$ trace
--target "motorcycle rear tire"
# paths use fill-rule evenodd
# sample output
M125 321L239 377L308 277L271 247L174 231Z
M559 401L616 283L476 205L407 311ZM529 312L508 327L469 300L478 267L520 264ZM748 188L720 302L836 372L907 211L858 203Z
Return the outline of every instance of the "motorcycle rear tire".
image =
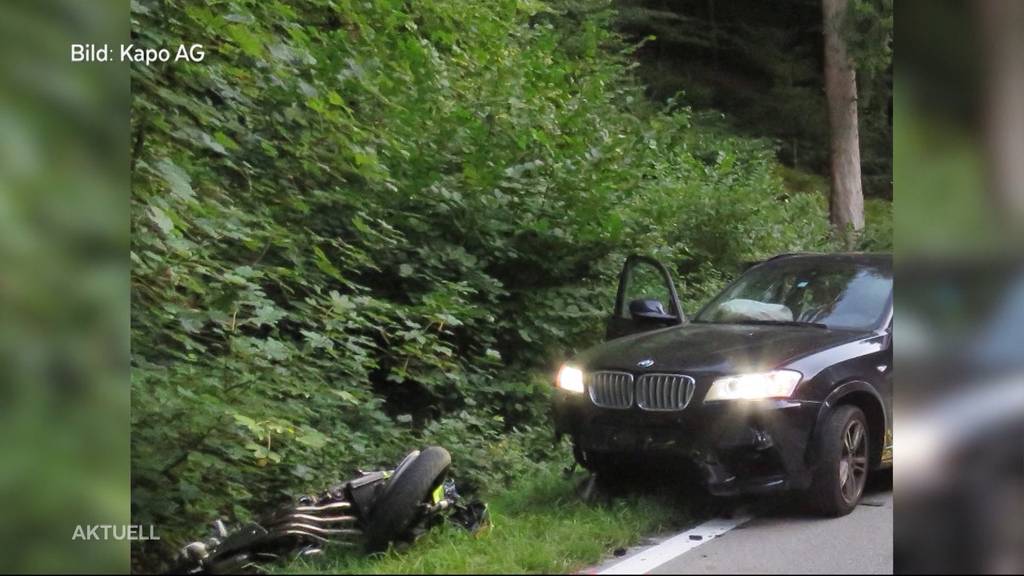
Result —
M366 544L368 552L376 552L385 550L391 542L402 536L411 528L422 512L422 504L427 503L432 493L443 481L446 472L451 462L450 454L444 448L433 446L425 449L399 474L392 479L374 504L366 528Z

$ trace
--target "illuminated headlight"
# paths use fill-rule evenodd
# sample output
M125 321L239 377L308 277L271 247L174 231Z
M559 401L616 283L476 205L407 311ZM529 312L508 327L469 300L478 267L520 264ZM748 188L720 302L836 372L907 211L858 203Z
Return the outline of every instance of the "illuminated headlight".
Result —
M773 372L736 375L718 379L714 381L704 401L782 398L791 396L802 377L800 372L789 370L778 370Z
M563 365L558 373L556 383L558 388L569 392L580 393L584 393L583 373L580 369L567 365Z

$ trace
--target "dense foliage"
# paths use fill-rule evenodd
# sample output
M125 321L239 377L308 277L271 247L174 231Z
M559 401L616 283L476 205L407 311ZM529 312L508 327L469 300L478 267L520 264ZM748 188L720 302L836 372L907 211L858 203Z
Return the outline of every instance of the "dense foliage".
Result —
M566 454L552 447L546 416L550 371L562 357L598 339L623 256L635 250L672 263L689 312L744 261L782 251L828 247L828 228L823 197L785 191L770 146L701 124L681 101L654 109L629 73L630 50L610 28L607 2L339 0L226 0L207 6L181 0L133 1L133 39L142 46L207 45L206 61L133 67L132 322L132 520L158 526L165 552L218 515L245 519L263 503L349 475L354 467L388 463L412 446L435 441L453 449L457 473L468 483L498 482L528 472L537 460Z

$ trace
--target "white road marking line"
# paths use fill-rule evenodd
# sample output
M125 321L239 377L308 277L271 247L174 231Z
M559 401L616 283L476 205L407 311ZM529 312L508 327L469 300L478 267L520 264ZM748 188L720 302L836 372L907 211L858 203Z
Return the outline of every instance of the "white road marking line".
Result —
M626 559L597 573L599 574L639 574L646 573L711 540L750 520L752 516L744 515L728 519L714 519L672 537L657 545L642 551ZM691 538L691 536L700 536L700 538Z

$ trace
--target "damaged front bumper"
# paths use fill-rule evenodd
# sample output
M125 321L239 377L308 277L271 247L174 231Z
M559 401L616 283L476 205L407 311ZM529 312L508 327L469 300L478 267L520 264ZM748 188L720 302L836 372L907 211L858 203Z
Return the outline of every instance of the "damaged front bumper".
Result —
M686 465L697 470L710 493L723 496L808 488L813 472L812 453L815 422L821 407L821 402L798 400L726 401L703 404L695 402L683 410L668 412L644 411L635 406L628 409L609 409L596 407L584 396L560 392L555 404L556 434L572 436L577 450L577 458L593 461L645 466Z

